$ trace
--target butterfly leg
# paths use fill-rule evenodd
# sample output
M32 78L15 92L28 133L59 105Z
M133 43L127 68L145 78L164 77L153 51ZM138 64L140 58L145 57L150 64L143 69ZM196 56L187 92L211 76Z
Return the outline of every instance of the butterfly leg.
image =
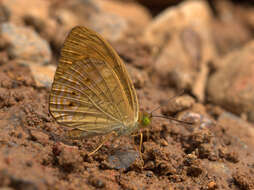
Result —
M143 141L143 134L144 133L140 132L140 141L139 150L141 156L142 147Z
M132 134L133 135L130 135L134 137L139 135L140 137L140 142L138 151L135 147L136 151L140 152L139 153L139 157L140 155L141 160L143 160L142 157L142 151L141 153L142 149L143 139L143 135L141 131L140 133ZM133 143L135 146L135 138L133 138Z
M140 132L140 138L139 151L139 155L142 162L142 165L144 165L144 161L142 156L142 152L140 151L142 151L143 139L143 134L144 133Z
M112 135L117 136L117 134L114 130L113 132L109 133L98 147L87 155L90 156L99 150L105 143L106 142L108 141L111 136Z

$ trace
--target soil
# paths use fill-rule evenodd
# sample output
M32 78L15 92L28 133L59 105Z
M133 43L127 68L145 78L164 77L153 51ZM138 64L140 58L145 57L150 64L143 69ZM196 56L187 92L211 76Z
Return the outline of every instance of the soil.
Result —
M50 88L37 85L34 76L28 66L9 56L5 46L1 47L0 64L0 189L30 190L55 189L66 189L70 190L87 189L96 189L113 190L118 189L139 190L143 189L152 190L171 190L176 189L187 190L192 189L213 190L217 189L246 190L254 189L254 125L246 120L243 114L234 115L224 108L206 99L200 103L188 88L183 95L167 102L169 98L178 94L180 90L176 89L174 85L167 85L171 82L160 81L165 79L153 70L153 60L151 51L148 46L138 41L131 43L121 40L113 45L125 62L134 82L138 96L141 110L150 111L162 104L155 114L191 122L191 125L162 118L154 118L148 129L143 131L143 141L141 154L138 150L140 142L139 136L121 137L116 139L112 138L103 145L101 149L91 156L87 155L101 143L102 136L80 140L65 139L66 129L55 122L48 110L48 100L50 92ZM53 56L51 64L56 66L58 50L52 50ZM232 46L223 52L230 52Z

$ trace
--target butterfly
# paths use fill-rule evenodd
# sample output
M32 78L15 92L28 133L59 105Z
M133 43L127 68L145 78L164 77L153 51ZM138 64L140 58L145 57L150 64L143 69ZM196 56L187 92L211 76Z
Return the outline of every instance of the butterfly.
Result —
M79 139L106 135L105 139L90 155L97 151L112 134L118 137L124 135L128 136L136 133L141 129L150 125L152 120L152 113L143 112L139 111L139 106L136 92L133 84L123 62L111 45L107 42L97 33L83 26L76 26L69 33L62 47L59 61L54 78L49 100L49 111L55 120L60 124L70 128L66 135L73 139ZM140 133L141 137L142 140L142 133Z

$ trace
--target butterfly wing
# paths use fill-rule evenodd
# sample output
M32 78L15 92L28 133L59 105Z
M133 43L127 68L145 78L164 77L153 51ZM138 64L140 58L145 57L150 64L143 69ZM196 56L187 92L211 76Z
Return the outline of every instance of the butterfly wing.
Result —
M137 121L138 117L138 105L137 98L134 87L123 63L117 54L104 39L94 32L84 27L74 27L66 39L61 51L61 55L55 76L51 91L49 109L51 114L60 124L87 132L88 136L104 134L121 127L126 126Z

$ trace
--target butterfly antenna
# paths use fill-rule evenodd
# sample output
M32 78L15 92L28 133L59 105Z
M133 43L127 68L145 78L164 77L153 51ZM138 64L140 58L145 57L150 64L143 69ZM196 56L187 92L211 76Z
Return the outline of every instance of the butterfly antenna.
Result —
M163 118L175 121L181 123L188 125L192 125L193 123L194 122L189 122L181 120L176 119L173 117L160 115L156 116L157 115L151 117L156 117Z
M149 115L152 115L152 113L160 108L164 105L166 104L177 97L182 95L184 92L184 90L182 90L174 96L169 98L168 100L161 105L157 107L149 113L151 114Z

